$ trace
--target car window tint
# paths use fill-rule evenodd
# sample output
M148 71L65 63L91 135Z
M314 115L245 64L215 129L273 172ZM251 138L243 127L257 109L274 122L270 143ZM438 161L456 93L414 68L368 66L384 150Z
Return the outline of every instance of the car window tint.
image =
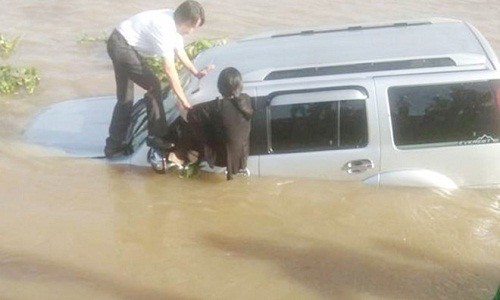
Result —
M339 144L339 148L344 148L344 149L365 147L368 143L367 124L365 101L359 100L355 100L351 101L340 101L340 117Z
M271 106L270 111L270 150L275 153L308 151L313 151L337 149L356 148L365 146L367 142L367 127L365 101L361 100L354 100L350 101L338 101L305 103Z
M395 87L389 89L389 96L394 143L401 148L481 144L499 142L500 134L500 113L495 98L495 90L490 82L474 82L472 83Z

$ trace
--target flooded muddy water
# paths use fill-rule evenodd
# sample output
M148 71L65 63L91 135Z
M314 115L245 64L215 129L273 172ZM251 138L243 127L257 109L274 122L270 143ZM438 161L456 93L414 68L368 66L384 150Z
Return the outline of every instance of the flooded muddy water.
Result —
M106 36L119 21L141 10L177 6L181 1L163 1L57 0L35 1L1 0L0 32L8 37L23 35L17 52L5 62L17 66L36 66L43 80L35 95L0 96L0 299L415 299L492 299L500 283L500 190L459 190L451 192L431 189L372 187L359 184L291 178L239 178L227 183L222 176L206 174L194 179L183 179L173 175L157 175L148 169L111 165L95 160L64 157L51 150L22 143L22 132L34 114L50 104L70 99L112 94L114 90L113 71L103 43L76 43L85 35ZM234 39L263 31L322 25L437 17L465 19L475 25L500 53L500 6L497 1L325 1L204 0L208 21L190 40L203 37Z

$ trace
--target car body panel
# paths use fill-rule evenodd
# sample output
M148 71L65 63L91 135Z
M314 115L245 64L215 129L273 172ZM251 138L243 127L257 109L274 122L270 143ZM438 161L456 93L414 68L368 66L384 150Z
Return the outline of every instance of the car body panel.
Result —
M285 176L295 174L306 177L339 180L352 180L361 181L379 172L380 149L377 110L373 80L368 79L351 80L321 81L314 84L310 82L306 84L295 82L288 85L279 84L275 86L269 85L264 88L258 88L258 95L263 96L273 91L278 94L274 99L291 103L298 100L296 96L304 97L305 101L311 102L348 100L353 97L360 97L360 92L355 88L362 88L366 93L365 103L367 112L368 138L368 143L365 147L356 149L341 149L291 153L273 153L270 148L267 153L260 155L260 175L265 176L273 175L278 176ZM373 166L358 172L350 172L346 164L359 162L363 160L370 161ZM273 96L269 100L273 106Z
M90 98L65 101L48 106L36 115L24 131L24 140L28 142L58 149L63 151L73 156L90 157L98 157L104 155L103 151L114 106L116 102L116 96L103 96Z

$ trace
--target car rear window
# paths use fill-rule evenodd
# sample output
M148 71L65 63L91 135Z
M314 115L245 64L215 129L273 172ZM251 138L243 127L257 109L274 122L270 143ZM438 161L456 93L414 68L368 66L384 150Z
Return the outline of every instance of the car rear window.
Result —
M498 143L500 138L500 104L497 98L498 89L496 82L485 81L483 82L471 82L448 84L393 87L389 89L389 98L394 144L400 148L451 146L461 146L492 143Z

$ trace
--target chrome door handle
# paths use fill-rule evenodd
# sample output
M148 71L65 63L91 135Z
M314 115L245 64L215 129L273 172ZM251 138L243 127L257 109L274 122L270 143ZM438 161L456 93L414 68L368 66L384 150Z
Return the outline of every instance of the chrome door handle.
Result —
M359 160L355 160L347 162L342 168L342 170L343 170L350 174L363 172L369 169L373 169L374 168L374 164L371 160L367 159L363 159Z

